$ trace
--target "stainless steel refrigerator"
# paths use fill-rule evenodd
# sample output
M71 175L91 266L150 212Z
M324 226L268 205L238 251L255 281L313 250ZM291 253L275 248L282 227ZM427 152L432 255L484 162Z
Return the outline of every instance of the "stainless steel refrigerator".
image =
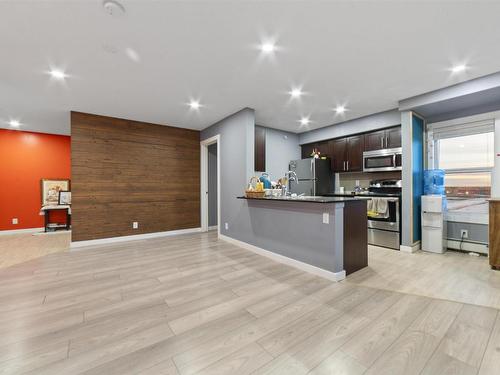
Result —
M298 181L289 181L289 190L291 193L302 194L309 196L318 196L334 192L334 185L332 176L330 159L323 159L307 158L309 159L294 160L289 163L289 170L296 173Z

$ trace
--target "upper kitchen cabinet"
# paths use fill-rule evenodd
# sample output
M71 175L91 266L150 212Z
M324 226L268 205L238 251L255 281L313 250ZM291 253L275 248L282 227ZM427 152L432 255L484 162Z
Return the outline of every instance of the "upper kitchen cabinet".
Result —
M347 147L346 170L350 172L353 171L362 171L363 167L364 138L362 134L357 136L354 136L347 138Z
M370 151L383 149L390 148L394 148L401 147L401 127L399 126L397 127L391 128L368 133L364 134L365 151Z
M385 130L381 130L374 132L368 133L364 135L365 145L365 151L369 151L383 149L385 144Z
M266 129L262 127L255 126L254 163L255 171L260 172L265 172L266 168L266 162L265 164L266 156Z
M310 158L313 151L315 149L319 151L322 157L329 157L331 156L331 152L330 148L329 143L328 141L322 141L324 142L319 142L301 145L301 155L302 159L309 158Z
M304 159L311 157L311 155L315 147L315 144L313 143L309 144L305 144L301 146L301 158Z
M330 141L332 172L347 172L362 171L362 156L364 148L364 142L363 135L337 139Z
M385 130L386 134L386 148L397 148L402 146L401 137L401 127L399 126L397 127Z
M330 157L331 155L330 146L328 141L324 141L316 144L316 148L320 153L322 157Z
M330 141L331 157L331 168L333 172L344 172L346 169L347 140L348 138L343 138L339 139L335 139Z

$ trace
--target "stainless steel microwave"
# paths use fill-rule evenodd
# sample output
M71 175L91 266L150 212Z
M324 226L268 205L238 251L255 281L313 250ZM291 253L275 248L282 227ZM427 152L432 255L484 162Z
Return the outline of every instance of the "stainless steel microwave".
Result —
M398 171L402 170L402 148L383 149L372 151L365 151L363 154L363 171L366 172L393 171Z

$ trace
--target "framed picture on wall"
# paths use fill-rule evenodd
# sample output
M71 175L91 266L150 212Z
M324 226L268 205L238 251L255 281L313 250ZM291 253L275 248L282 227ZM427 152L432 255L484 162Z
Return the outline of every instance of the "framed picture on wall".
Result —
M58 204L61 205L71 205L71 192L69 191L59 191L59 195Z
M63 191L70 192L70 179L41 179L41 206L52 205L58 205L59 201L59 192Z

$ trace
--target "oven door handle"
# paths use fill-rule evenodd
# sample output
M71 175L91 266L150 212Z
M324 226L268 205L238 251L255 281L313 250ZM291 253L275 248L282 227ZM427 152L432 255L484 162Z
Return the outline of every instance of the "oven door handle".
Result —
M399 202L399 198L394 198L378 197L370 197L370 199L375 198L387 200L389 202Z

